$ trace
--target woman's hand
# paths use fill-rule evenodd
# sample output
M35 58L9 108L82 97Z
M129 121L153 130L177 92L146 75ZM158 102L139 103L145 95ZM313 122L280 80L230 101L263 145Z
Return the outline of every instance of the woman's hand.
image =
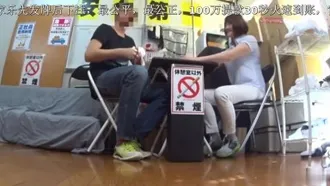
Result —
M191 55L187 55L182 58L186 60L197 61L198 59L198 58Z

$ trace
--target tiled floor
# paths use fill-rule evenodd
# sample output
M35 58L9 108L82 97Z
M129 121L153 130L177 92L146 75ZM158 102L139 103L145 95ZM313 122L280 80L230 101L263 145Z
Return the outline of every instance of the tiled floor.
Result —
M170 163L163 159L160 160L155 158L142 162L128 163L113 160L111 156L105 155L76 155L64 152L47 151L23 147L15 145L8 145L0 144L0 186L110 186L115 185L124 186L128 185L137 186L154 186L177 185L192 186L203 185L247 186L251 185L270 186L306 186L304 185L317 186L330 185L330 171L323 171L318 160L314 160L312 170L306 175L306 161L300 159L299 155L288 155L284 157L277 155L253 154L255 155L241 155L235 159L222 160L208 159L200 163Z

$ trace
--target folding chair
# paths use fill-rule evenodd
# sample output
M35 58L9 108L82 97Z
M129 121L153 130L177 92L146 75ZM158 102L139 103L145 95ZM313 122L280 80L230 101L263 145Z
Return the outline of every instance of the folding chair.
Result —
M89 66L90 65L82 65L80 66L73 71L69 79L68 86L70 88L71 88L72 80L74 79L84 81L88 81L87 70L88 72ZM78 86L73 87L75 88L89 88L89 86L87 85L80 85Z
M251 134L253 133L253 140L255 146L255 139L253 131L257 123L263 109L266 108L270 107L274 107L275 115L278 128L279 132L279 137L282 145L282 136L280 123L277 106L276 104L273 86L274 88L274 82L276 74L276 69L274 65L268 65L262 69L262 73L267 86L266 92L264 98L261 100L247 101L238 103L234 105L237 116L238 117L240 112L247 111L251 113L257 111L256 117L255 117L245 138L240 148L240 151L244 148Z
M115 121L113 117L118 107L118 104L115 104L114 109L113 107L112 112L110 112L110 108L107 103L108 102L118 102L118 98L107 98L105 102L105 100L100 93L97 87L89 69L89 65L82 65L80 66L74 70L70 77L68 85L71 87L71 83L72 79L75 79L83 81L89 81L89 85L81 86L75 86L75 88L89 88L91 92L92 98L100 101L106 113L108 118L103 125L92 142L89 146L87 150L87 152L91 152L91 151L103 133L106 128L108 127L110 121L111 125L110 128L108 132L105 136L105 138L107 138L113 128L117 129L117 127Z
M157 134L153 143L150 152L151 150L152 155L153 155L157 157L163 156L162 155L166 147L167 143L167 138L165 139L159 152L158 153L154 153L155 148L157 144L162 133L166 127L168 116L166 115L163 120L163 121L160 126L160 128ZM159 74L162 75L168 82L168 72L167 72L162 68L156 68L155 72L152 77L151 82L151 84L154 83L154 82L156 78ZM213 152L210 146L205 137L204 136L203 140L209 150L209 153L212 154Z
M93 98L100 101L101 104L108 118L105 122L96 136L93 140L89 147L88 146L87 152L90 152L93 148L103 133L104 131L109 125L111 122L110 128L108 132L105 136L106 139L114 127L114 129L117 131L117 126L114 117L113 117L118 107L118 104L119 98L109 97L104 98L97 87L92 75L89 69L88 69L87 73L89 82L91 86L90 88L92 97ZM111 112L110 111L110 106L106 103L111 103L109 102L115 103L115 105Z
M165 149L167 141L166 138L162 145L161 149L159 153L154 153L155 148L164 129L166 127L168 116L166 115L163 120L160 126L160 128L155 138L150 151L151 151L152 154L157 157L160 157ZM163 76L166 80L167 82L168 78L168 72L167 72L162 68L157 68L154 73L151 80L151 84L153 84L154 83L156 79L159 74Z

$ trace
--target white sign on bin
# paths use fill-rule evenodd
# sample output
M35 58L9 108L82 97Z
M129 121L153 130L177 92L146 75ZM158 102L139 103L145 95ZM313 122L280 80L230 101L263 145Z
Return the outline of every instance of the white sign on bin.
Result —
M203 66L181 66L183 65L177 66L173 65L171 71L171 113L174 114L198 115L204 115L204 83Z

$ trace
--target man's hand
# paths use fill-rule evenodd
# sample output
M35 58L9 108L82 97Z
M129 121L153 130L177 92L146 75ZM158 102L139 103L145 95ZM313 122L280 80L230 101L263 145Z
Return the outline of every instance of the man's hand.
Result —
M141 65L141 57L139 53L136 58L132 61L134 61L134 64L139 65Z
M138 52L138 57L134 60L134 64L139 65L145 66L144 55L145 57L146 53L144 49L145 48L139 47L137 48Z
M139 58L138 50L134 47L130 48L125 48L121 49L122 56L126 58L131 60L135 60L135 59Z

